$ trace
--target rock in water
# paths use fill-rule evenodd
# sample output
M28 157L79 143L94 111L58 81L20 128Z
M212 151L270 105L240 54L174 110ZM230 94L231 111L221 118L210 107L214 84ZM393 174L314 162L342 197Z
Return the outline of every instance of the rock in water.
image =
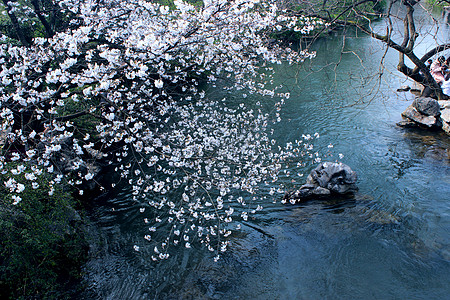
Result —
M440 128L445 132L450 135L450 100L442 100L438 101L434 99L422 97L420 98L416 98L413 102L402 114L404 120L396 124L399 126L406 127L414 127L416 126L434 129Z
M356 173L348 166L342 163L326 162L322 163L311 172L307 179L307 184L317 185L321 187L329 190L333 193L344 194L353 192L357 191L356 183L357 179Z
M425 126L429 128L434 127L440 127L440 119L433 116L430 116L422 114L418 111L417 110L414 106L410 105L402 114L402 116L412 121L413 121L419 125L421 125Z
M418 112L427 116L433 116L435 117L440 115L440 106L438 101L434 99L427 97L419 97L421 98L417 98L413 101L412 105Z
M404 119L396 124L398 126L406 128L410 128L417 127L417 123L412 121L408 119L405 119L404 117Z
M333 194L339 194L341 195L356 192L358 189L356 185L357 179L357 174L348 166L342 163L324 162L317 167L308 175L306 183L297 190L285 196L285 199L292 200L306 199L314 196L321 197Z

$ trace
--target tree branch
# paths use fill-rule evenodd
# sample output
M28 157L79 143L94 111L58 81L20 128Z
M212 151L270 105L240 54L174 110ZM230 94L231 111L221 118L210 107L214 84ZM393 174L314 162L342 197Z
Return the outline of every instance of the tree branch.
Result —
M39 1L37 0L31 0L31 4L33 5L34 9L34 11L38 17L44 27L46 33L46 37L49 38L53 36L54 34L54 33L50 25L47 21L45 17L44 17L40 8Z
M17 18L13 11L12 13L11 7L8 0L2 0L4 4L8 15L11 21L13 27L17 35L20 42L25 46L29 46L29 43L26 38L25 35L20 26Z

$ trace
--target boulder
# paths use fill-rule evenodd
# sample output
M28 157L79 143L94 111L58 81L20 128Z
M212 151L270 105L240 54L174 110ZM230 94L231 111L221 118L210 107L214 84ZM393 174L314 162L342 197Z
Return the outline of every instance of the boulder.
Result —
M434 127L436 126L440 127L440 120L434 116L425 115L420 113L413 105L411 105L407 107L407 108L402 114L402 116L419 124L419 125L423 125L430 128L430 127Z
M421 98L417 98L413 101L412 105L418 112L427 116L435 116L433 117L439 116L440 112L440 106L437 100L427 97L419 97Z
M357 178L356 172L352 171L350 167L342 163L325 162L322 163L316 168L311 172L307 179L307 184L311 184L325 188L332 192L340 194L344 194L349 192L353 192L357 190L356 184Z
M297 200L310 198L314 196L321 197L335 194L342 195L356 192L358 189L356 185L357 179L356 173L348 166L342 163L324 162L317 167L308 175L306 183L297 190L289 194L285 195L285 199L292 199Z

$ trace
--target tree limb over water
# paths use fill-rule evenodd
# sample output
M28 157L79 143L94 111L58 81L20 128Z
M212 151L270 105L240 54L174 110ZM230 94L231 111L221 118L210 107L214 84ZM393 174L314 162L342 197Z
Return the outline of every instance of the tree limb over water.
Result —
M425 63L430 58L439 53L450 49L450 44L446 43L438 44L431 50L421 56L415 49L417 45L417 39L420 34L416 27L420 19L414 14L420 2L413 0L394 0L389 2L386 8L382 12L383 1L373 0L351 1L342 0L332 1L325 0L315 3L311 2L299 4L285 3L286 6L292 8L298 5L302 8L296 10L300 14L304 14L308 11L309 15L323 20L330 25L323 28L317 32L314 40L326 31L338 27L345 27L350 26L355 27L377 40L381 41L390 48L396 50L399 54L397 69L409 78L422 85L429 88L435 94L438 99L448 99L447 95L443 94L441 87L434 79ZM385 19L387 23L384 34L372 27L373 21L376 17ZM397 28L394 25L393 19L398 19L403 21L403 28ZM415 65L413 67L408 67L405 61L405 58ZM399 9L394 12L394 7ZM450 1L442 1L448 3Z

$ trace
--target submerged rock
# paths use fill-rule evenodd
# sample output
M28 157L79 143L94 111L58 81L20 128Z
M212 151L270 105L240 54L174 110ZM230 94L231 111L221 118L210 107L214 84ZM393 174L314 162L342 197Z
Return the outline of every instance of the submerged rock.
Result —
M357 174L348 166L342 163L324 162L317 167L308 175L306 183L297 190L289 194L285 195L285 199L294 200L306 199L315 196L321 197L335 194L342 195L356 192L358 189L356 185L357 179Z

